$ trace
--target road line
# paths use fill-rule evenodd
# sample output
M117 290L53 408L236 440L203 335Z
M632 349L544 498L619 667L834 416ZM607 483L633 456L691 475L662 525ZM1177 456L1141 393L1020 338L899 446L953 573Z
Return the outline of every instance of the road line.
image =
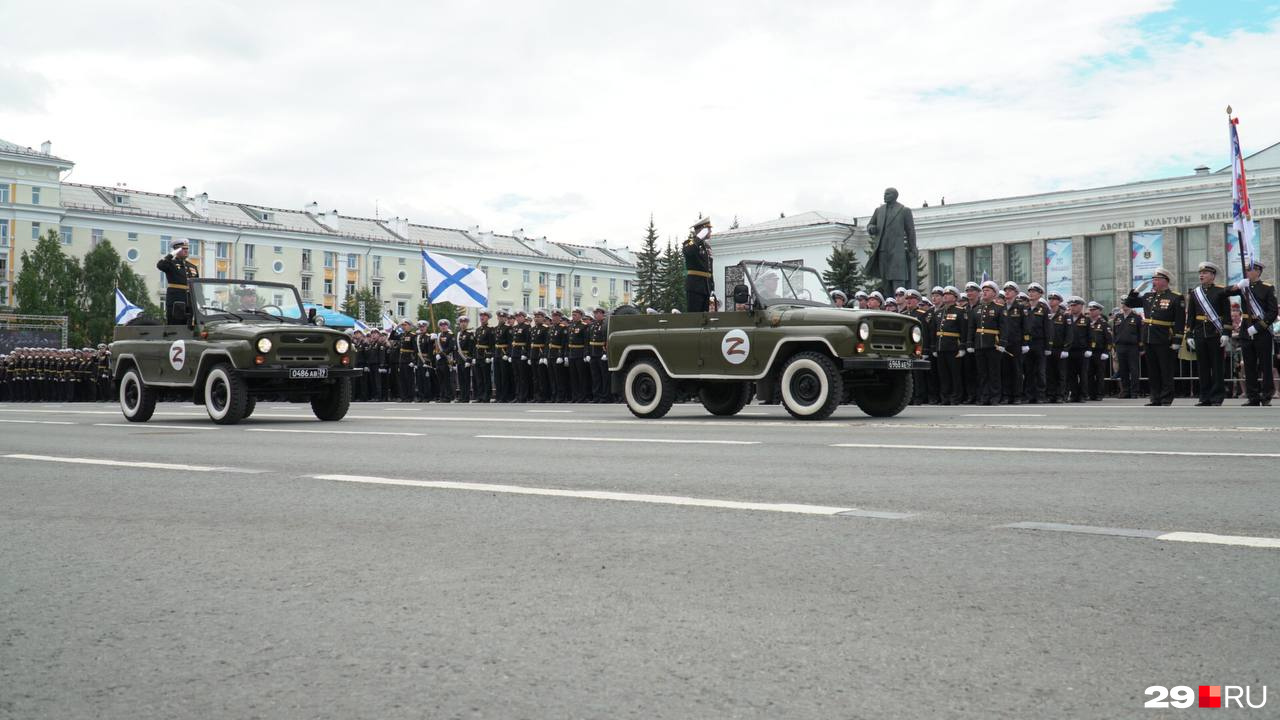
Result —
M1045 417L1045 414L1027 413L973 413L971 414L964 414L963 417L973 417L977 418L990 417Z
M563 413L568 414L574 412L571 410L563 410L541 409L532 409L525 412L532 413Z
M760 445L760 441L688 439L640 438L622 438L574 436L538 436L516 435L476 435L475 437L481 439L528 440L561 440L566 441L589 440L593 442L642 443L693 444L732 445Z
M1280 458L1280 453L1207 452L1191 451L1171 451L1071 448L1025 448L982 446L964 446L852 443L837 443L829 446L843 448L917 450L1046 454L1075 454L1206 457L1253 458L1269 459Z
M175 470L193 472L214 472L258 474L266 471L217 466L206 466L134 461L126 461L90 458L48 456L44 455L14 454L7 454L0 457L11 459L61 463L93 465L142 469Z
M315 479L357 483L389 485L508 494L600 500L653 504L829 516L863 512L856 508L784 503L769 503L708 499L679 496L657 495L604 491L582 491L493 484L440 481L426 481L350 475L315 475ZM882 514L875 517L887 517L892 514Z
M76 423L68 421L48 421L26 420L22 420L0 419L0 423L23 424L61 425L75 425Z
M289 433L312 434L362 435L402 436L411 437L423 437L424 433L380 431L358 431L324 430L284 429L252 428L245 428L245 432Z
M1176 542L1225 545L1272 549L1280 549L1280 538L1241 536L1179 531L1171 532L1152 530L1117 528L1038 522L1019 522L1001 526L1002 528L1019 529L1126 537Z
M143 429L155 428L206 431L222 429L214 426L188 425L171 425L147 423L126 423L93 423L93 426L100 427Z

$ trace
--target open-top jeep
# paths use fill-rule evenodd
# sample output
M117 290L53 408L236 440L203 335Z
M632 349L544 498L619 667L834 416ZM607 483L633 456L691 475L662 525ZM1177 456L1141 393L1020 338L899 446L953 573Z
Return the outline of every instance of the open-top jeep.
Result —
M840 403L851 401L870 416L887 417L902 412L913 393L912 370L929 368L922 356L922 327L916 319L895 313L834 308L818 273L809 267L760 261L743 261L738 265L746 284L735 286L731 305L722 312L671 314L616 314L610 318L607 354L615 391L621 393L632 413L645 419L665 416L678 394L697 394L705 408L714 415L736 415L750 399L752 390L764 403L779 400L792 416L802 419L827 419Z
M193 279L190 284L190 308L179 302L174 314L190 318L182 325L133 324L116 327L112 349L112 376L117 384L121 410L128 421L144 422L151 418L160 393L188 395L195 404L203 404L214 423L235 424L252 413L258 398L271 397L297 402L308 401L319 420L340 420L348 412L351 396L350 378L361 371L353 368L349 341L343 333L314 324L314 311L305 313L296 288L289 284L238 280Z

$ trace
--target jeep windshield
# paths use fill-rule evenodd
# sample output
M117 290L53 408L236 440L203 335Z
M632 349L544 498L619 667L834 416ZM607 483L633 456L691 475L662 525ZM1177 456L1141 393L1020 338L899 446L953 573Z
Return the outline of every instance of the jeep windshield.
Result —
M740 263L754 298L764 307L775 305L795 305L813 307L832 307L830 299L819 274L812 268L791 264L760 261L745 261Z
M236 280L199 279L191 281L191 300L197 315L203 322L230 321L277 324L284 323L298 324L304 321L305 313L295 287L286 284Z

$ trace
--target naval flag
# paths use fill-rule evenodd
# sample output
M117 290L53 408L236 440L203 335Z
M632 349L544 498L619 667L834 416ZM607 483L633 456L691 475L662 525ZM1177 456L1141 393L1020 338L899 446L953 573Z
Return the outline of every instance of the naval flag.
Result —
M1254 224L1251 217L1251 210L1248 197L1245 170L1237 129L1239 120L1230 116L1231 109L1228 107L1229 127L1232 163L1232 192L1233 220L1232 231L1241 242L1241 254L1245 272L1250 264L1258 258Z
M371 329L367 324L358 318L354 318L354 329L363 332L367 332Z
M390 312L386 311L381 317L380 321L381 327L383 331L389 331L393 329L396 324Z
M123 294L119 287L115 291L115 325L123 325L128 323L142 313L143 309L131 303Z
M487 278L484 272L473 266L465 265L446 256L422 250L422 255L425 266L425 277L429 290L429 302L433 304L437 303L448 302L458 306L484 308L488 306Z

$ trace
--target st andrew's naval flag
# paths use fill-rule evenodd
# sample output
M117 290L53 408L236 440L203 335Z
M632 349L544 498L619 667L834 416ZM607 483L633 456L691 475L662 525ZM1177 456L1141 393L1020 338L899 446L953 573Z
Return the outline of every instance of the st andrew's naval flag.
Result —
M115 325L123 325L128 323L142 313L143 309L133 304L125 297L120 289L116 287L115 294Z
M425 265L425 277L429 290L429 302L433 304L437 303L448 302L458 306L469 307L486 308L488 304L487 278L483 272L476 267L465 265L445 256L423 250L422 255Z
M1238 118L1232 118L1228 108L1233 180L1232 187L1233 220L1232 231L1242 243L1244 257L1245 269L1258 257L1254 223L1251 217L1251 210L1247 192L1245 169L1237 130Z

